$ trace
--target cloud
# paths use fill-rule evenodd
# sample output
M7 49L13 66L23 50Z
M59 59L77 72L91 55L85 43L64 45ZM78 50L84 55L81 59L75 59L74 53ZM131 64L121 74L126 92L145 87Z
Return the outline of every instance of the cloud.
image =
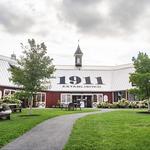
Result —
M9 33L13 34L24 33L29 31L34 24L35 23L33 18L29 15L23 7L22 8L18 8L16 3L14 6L11 2L10 4L8 0L7 2L0 2L0 24L3 28L3 29Z
M83 1L79 0L62 0L62 2L60 6L60 10L58 14L58 18L68 23L77 27L78 32L94 35L100 36L104 36L131 35L135 33L140 27L141 29L140 23L147 12L148 5L150 4L150 1L146 0L114 0L116 1L108 0L87 0Z

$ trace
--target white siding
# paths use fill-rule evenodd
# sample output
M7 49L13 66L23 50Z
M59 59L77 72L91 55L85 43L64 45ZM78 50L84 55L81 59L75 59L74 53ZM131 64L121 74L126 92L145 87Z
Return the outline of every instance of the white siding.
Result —
M129 73L133 72L134 70L133 65L131 64L124 64L126 65L112 66L83 66L83 67L79 69L74 66L66 66L60 65L62 66L56 66L56 70L54 74L54 78L51 79L51 83L47 84L47 90L52 91L87 91L91 92L108 91L112 91L125 90L131 88L131 84L129 82ZM0 86L16 87L9 79L11 76L10 72L8 72L8 68L11 66L8 64L16 64L16 62L8 57L0 56ZM70 83L69 78L72 76L77 76L81 78L82 82L78 84L75 85ZM66 81L66 85L59 84L59 80L61 76L65 76ZM84 77L88 77L89 76L90 77L92 84L90 85L85 85L85 81ZM96 77L101 77L103 82L103 84L101 85L97 85L97 82Z

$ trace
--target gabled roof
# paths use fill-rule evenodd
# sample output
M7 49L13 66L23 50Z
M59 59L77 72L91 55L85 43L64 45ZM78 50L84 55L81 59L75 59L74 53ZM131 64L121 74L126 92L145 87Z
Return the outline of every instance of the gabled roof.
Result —
M83 55L83 54L80 48L79 43L77 49L74 54L75 55Z
M72 66L68 65L66 66L62 65L56 66L56 70L53 76L56 78L51 78L51 83L47 83L48 91L67 91L65 92L80 91L98 92L107 91L119 91L128 89L132 88L131 82L130 84L129 81L129 74L133 72L134 72L134 68L133 64L123 64L125 65L109 66L83 66L80 70L73 65ZM15 60L8 58L10 57L1 56L0 54L0 86L11 87L20 87L16 85L11 81L8 79L11 77L11 73L7 70L9 69L11 65L17 65L17 63ZM60 81L60 77L65 77L67 83L67 80L72 76L76 76L80 77L82 81L79 85L75 86L69 83L66 84L71 87L68 88L67 86L63 87L63 85L57 83ZM94 85L85 85L85 77L90 77L91 81ZM97 86L97 77L101 77L103 84L99 86Z

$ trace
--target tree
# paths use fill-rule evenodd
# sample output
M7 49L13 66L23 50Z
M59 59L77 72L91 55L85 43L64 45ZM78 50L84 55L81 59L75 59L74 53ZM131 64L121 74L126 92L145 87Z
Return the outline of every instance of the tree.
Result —
M9 70L11 72L11 76L10 80L11 80L17 85L22 86L22 89L25 91L29 101L30 101L30 110L32 109L33 97L33 95L42 90L43 88L44 90L44 81L45 81L50 78L53 73L55 69L53 64L52 63L53 59L52 59L48 56L46 56L47 52L47 48L44 43L38 44L37 45L34 39L30 40L29 38L28 43L29 44L25 46L21 43L23 50L23 56L20 57L17 61L18 64L15 66L11 66Z
M132 88L128 90L129 93L133 95L135 99L140 100L144 100L145 98L145 97L141 91L137 88Z
M139 52L138 56L136 57L138 58L133 57L132 60L134 65L135 71L134 73L131 73L129 79L130 77L130 82L131 82L136 85L135 90L136 91L135 94L137 91L138 96L141 96L143 100L144 99L148 99L148 111L150 111L150 60L149 56L145 53Z

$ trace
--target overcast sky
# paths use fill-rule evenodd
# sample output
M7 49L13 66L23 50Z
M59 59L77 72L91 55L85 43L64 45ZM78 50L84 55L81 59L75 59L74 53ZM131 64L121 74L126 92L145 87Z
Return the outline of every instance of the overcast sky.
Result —
M34 38L38 42L45 42L48 49L48 55L54 59L54 64L59 64L70 65L74 64L74 59L73 55L77 47L78 41L79 40L80 46L83 53L83 65L113 65L131 63L132 57L137 55L140 50L150 55L150 0L31 0L0 0L0 55L10 56L14 52L18 57L21 55L22 51L20 43L26 44L28 39Z

